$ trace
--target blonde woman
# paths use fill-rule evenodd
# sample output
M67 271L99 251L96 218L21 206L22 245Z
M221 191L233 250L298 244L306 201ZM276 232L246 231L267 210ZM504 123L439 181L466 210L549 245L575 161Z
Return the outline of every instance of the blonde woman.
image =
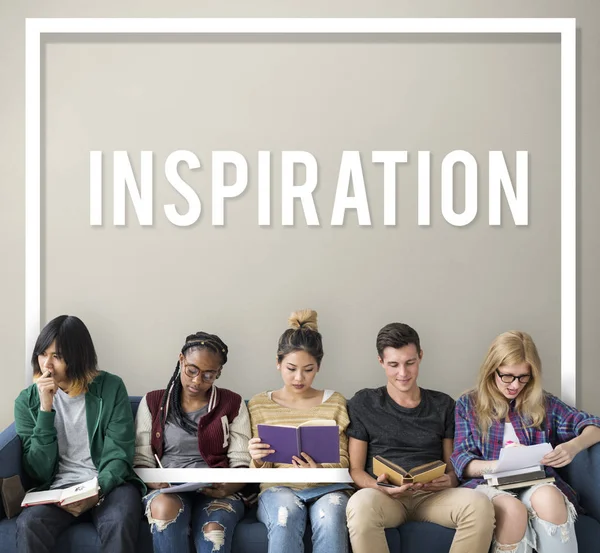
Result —
M451 459L458 477L465 481L465 485L486 493L493 503L496 517L495 551L531 552L535 548L538 553L574 553L578 551L573 521L579 508L575 491L563 480L555 469L568 465L577 453L600 441L600 419L569 406L542 389L541 364L537 349L531 337L523 332L511 331L499 335L492 343L481 367L476 388L459 398L456 407L456 430L453 453ZM539 484L510 493L483 484L482 475L494 469L502 447L539 444L549 442L555 449L541 460L547 475L555 478L555 484Z
M310 310L294 312L289 319L289 327L279 338L277 357L277 368L283 380L283 387L274 391L264 392L253 397L249 403L253 439L248 442L253 467L348 468L349 464L345 431L349 423L345 400L342 395L331 390L320 390L313 388L313 382L320 368L323 355L322 337L317 328L317 312ZM308 518L312 528L313 553L348 553L348 538L346 524L347 485L291 484L261 484L257 517L268 528L268 553L300 553L304 551L303 538ZM340 464L319 465L306 453L292 459L292 464L263 462L264 457L274 452L271 445L260 441L257 429L257 424L291 425L295 426L313 419L334 419L339 427Z

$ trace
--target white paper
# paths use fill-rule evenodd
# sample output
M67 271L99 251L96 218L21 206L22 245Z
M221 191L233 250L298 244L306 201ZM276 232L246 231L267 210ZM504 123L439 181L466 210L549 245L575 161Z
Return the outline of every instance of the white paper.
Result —
M211 486L213 485L208 483L192 482L177 485L173 485L167 488L160 489L160 493L167 494L174 493L191 492L200 490Z
M553 450L552 446L547 443L543 443L529 446L515 446L502 448L500 452L498 463L493 474L500 472L509 471L526 468L541 464L540 461L545 455Z

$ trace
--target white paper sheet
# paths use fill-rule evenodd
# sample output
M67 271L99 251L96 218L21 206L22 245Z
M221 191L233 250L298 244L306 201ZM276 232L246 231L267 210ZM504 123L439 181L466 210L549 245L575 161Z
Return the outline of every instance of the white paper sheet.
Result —
M529 446L515 446L502 448L500 454L498 463L493 473L509 471L526 468L532 466L539 465L541 460L545 455L553 450L552 446L547 443L543 443Z

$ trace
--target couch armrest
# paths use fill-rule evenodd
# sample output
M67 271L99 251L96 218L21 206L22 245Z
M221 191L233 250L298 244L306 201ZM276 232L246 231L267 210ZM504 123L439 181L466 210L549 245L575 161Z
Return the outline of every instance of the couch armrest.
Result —
M15 424L13 423L0 434L0 477L2 478L20 474L22 481L25 476L22 464L22 449L20 439L16 433Z
M23 485L26 486L27 482L26 476L23 471L22 460L22 451L21 442L16 432L14 422L10 426L0 433L0 478L4 478L19 474ZM5 518L5 512L0 501L0 519Z
M600 443L598 443L588 449L581 452L575 457L571 463L559 471L560 475L580 494L580 503L587 513L600 522Z

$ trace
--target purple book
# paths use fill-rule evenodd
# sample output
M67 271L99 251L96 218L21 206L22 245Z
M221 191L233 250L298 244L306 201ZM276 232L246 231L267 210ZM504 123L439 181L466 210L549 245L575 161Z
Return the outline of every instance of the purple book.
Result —
M303 424L297 427L261 424L257 425L259 436L262 442L270 445L276 452L263 458L264 462L292 464L292 456L300 457L301 451L307 454L317 463L340 463L339 444L339 428L335 421L315 420Z

